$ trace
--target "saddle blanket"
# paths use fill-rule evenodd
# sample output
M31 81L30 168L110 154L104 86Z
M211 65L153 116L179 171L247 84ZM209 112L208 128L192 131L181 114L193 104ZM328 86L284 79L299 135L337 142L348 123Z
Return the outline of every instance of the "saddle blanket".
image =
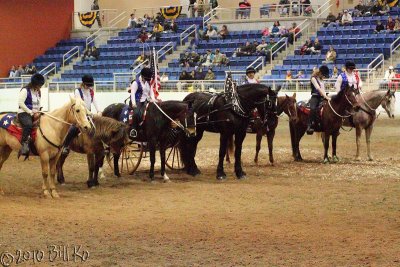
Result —
M15 121L16 119L16 114L12 113L7 113L1 118L0 123L0 127L7 130L11 135L17 138L19 142L21 142L22 134L22 129L19 124L17 125ZM36 139L36 127L34 127L31 133L31 137L33 141Z
M307 115L311 114L310 113L310 107L309 102L301 101L300 100L297 104L297 106L298 110ZM319 110L319 114L322 118L323 110L323 102L322 100L317 110Z
M127 105L122 109L119 120L124 123L129 125L133 125L132 124L135 118L134 114L134 110L132 109ZM139 116L137 117L141 117L141 121L138 125L142 125L146 118L147 112L148 106L149 108L149 103L147 103L143 109L139 111Z

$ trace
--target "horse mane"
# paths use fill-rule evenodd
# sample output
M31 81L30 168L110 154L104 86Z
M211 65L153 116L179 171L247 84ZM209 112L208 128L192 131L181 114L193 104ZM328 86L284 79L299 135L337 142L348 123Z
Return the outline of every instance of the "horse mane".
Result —
M262 90L269 89L267 90L271 91L271 87L263 84L242 84L244 85L240 85L237 87L237 91L240 92L250 90Z
M170 116L174 116L176 117L171 119L174 119L179 118L183 115L188 111L188 103L183 101L171 100L167 101L165 101L160 104L161 109ZM177 111L178 111L178 113L174 113Z
M93 121L96 128L95 135L94 133L94 138L98 138L103 140L103 141L107 142L112 139L118 139L122 138L125 131L126 125L123 123L111 118L94 115L93 117ZM120 130L123 129L123 131Z
M331 99L333 102L337 102L338 101L343 97L344 93L344 91L348 89L350 87L346 87L344 90L340 90L337 94L332 96Z

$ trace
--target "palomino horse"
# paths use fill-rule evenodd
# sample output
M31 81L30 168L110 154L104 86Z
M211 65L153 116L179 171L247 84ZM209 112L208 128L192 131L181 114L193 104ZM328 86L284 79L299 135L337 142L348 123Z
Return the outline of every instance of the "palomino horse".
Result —
M70 146L70 149L78 153L82 153L87 155L87 159L89 171L89 176L87 182L88 187L98 186L99 169L103 166L103 159L104 161L106 147L110 147L110 150L114 153L118 153L130 140L128 134L128 128L125 124L110 118L97 116L93 116L93 121L96 131L93 137L86 134L81 134L76 138L73 141ZM57 163L57 179L60 184L64 184L65 180L62 168L67 157L67 155L61 155Z
M229 101L225 98L226 94L212 95L214 94L196 92L192 93L185 97L184 101L193 101L193 107L198 116L197 136L192 138L183 138L180 143L180 149L182 157L187 173L191 175L198 175L200 172L195 162L195 157L198 143L202 138L204 131L220 133L220 139L219 160L217 170L217 179L222 180L226 179L223 164L227 149L228 141L235 134L235 172L238 179L246 178L246 175L242 168L241 161L242 145L246 134L246 130L249 123L249 117L254 108L257 108L262 119L265 119L265 115L268 109L275 111L276 92L269 87L261 84L245 84L237 87L233 100Z
M296 92L290 97L286 95L278 97L276 105L277 109L276 113L268 111L266 121L263 123L261 119L257 119L254 123L253 129L256 133L256 152L254 160L255 163L258 163L258 158L259 152L261 148L261 143L263 135L267 136L268 145L269 153L269 160L272 165L274 165L273 148L273 142L276 128L278 124L278 117L284 112L289 118L289 123L297 119L297 113Z
M40 158L42 169L43 183L42 187L44 196L49 197L58 198L59 196L56 190L55 180L56 168L56 163L58 159L61 146L71 124L76 124L81 130L86 132L92 130L92 125L87 116L88 112L83 101L79 98L73 98L71 97L69 102L62 107L49 113L42 113L38 121L38 133L34 144ZM0 128L0 169L5 161L7 160L12 150L18 151L20 149L21 145L18 139L10 134L6 129ZM50 170L50 179L48 179L49 168ZM0 119L4 116L3 114Z
M336 154L336 150L337 138L339 134L339 131L342 125L343 119L349 117L350 112L355 108L359 106L356 96L360 92L352 87L347 87L339 92L336 96L335 94L330 101L325 101L322 105L323 112L320 119L321 123L321 129L316 129L317 132L322 132L324 136L323 140L324 146L324 163L329 163L330 160L328 156L329 142L330 136L332 136L332 159L335 164L339 159ZM300 152L299 145L301 139L306 131L308 122L308 117L309 115L304 112L299 110L297 113L298 117L296 121L290 123L290 129L292 145L292 150L295 161L299 161L303 160Z
M370 139L375 121L377 117L376 110L380 105L384 108L389 118L394 118L395 104L396 101L395 96L395 92L390 90L384 91L378 90L364 93L359 95L360 109L356 112L350 117L346 119L343 123L344 126L354 127L356 130L356 143L357 145L356 160L360 160L360 140L363 128L365 131L367 148L368 160L372 161L373 159L371 154L370 143Z
M150 158L151 164L149 174L150 180L154 181L154 169L156 148L159 148L161 163L161 175L166 183L170 181L165 171L166 153L166 149L174 145L176 141L178 141L172 128L177 126L184 131L188 135L193 137L196 133L196 116L190 108L191 104L189 102L175 101L165 101L157 105L150 102L146 114L147 114L140 131L138 131L139 135L135 141L146 142L150 153ZM119 104L113 104L105 108L102 115L109 117L119 120L122 112L127 105L121 103ZM120 176L118 162L121 153L114 153L114 172L116 176Z

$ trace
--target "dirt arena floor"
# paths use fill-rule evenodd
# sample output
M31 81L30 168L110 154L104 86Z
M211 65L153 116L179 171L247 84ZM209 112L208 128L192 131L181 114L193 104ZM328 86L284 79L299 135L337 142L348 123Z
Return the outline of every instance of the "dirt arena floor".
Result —
M302 140L303 163L292 162L287 120L281 119L275 142L276 167L267 163L267 147L265 138L259 165L254 165L255 135L248 135L245 141L243 159L248 178L242 182L235 179L232 166L227 166L228 181L219 182L215 179L218 139L217 135L207 134L200 144L197 160L203 174L195 178L176 172L169 172L172 183L163 183L158 172L159 181L154 184L140 180L145 174L146 161L135 176L125 176L119 179L112 177L109 168L105 168L108 175L99 188L87 189L85 182L87 174L85 156L74 154L66 161L65 170L67 185L58 188L62 199L50 200L41 197L41 173L38 159L18 163L14 152L1 170L0 185L5 193L0 199L0 259L5 263L14 257L13 266L17 262L23 266L76 266L81 264L81 256L89 255L83 266L400 266L400 120L385 119L383 113L378 120L373 135L374 162L366 161L366 147L363 137L361 162L354 161L355 147L355 132L341 132L338 153L342 160L337 164L321 165L323 150L321 142L314 136ZM40 256L41 252L44 256L40 263L33 262L32 255ZM65 255L53 252L57 250L66 251Z

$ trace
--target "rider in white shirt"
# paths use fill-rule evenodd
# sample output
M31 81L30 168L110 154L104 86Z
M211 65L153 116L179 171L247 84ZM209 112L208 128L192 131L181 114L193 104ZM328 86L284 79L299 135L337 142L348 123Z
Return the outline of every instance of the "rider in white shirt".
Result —
M345 64L345 71L341 73L338 77L336 82L335 85L336 92L339 92L348 86L354 86L354 89L361 89L362 86L362 82L359 76L358 72L354 71L356 67L355 63L351 61L347 61Z
M258 84L259 82L255 77L256 70L252 67L250 67L246 69L246 75L245 80L243 84Z

